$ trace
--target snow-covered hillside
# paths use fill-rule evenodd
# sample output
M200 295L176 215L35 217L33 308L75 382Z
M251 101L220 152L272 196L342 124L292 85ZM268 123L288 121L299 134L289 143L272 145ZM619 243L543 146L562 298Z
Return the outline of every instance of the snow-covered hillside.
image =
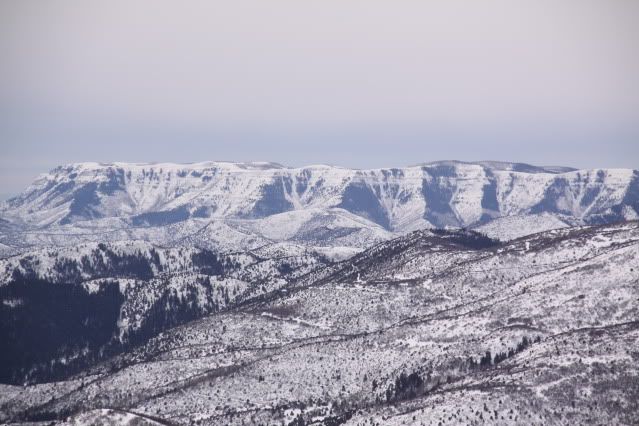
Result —
M67 375L107 355L112 355L155 336L168 328L199 317L228 309L245 301L280 289L294 279L329 263L329 257L323 253L285 244L280 253L272 246L253 252L221 254L191 247L160 248L141 240L115 243L91 243L70 247L40 249L0 260L0 339L6 345L0 356L0 382L40 381Z
M639 218L639 171L624 169L574 170L560 167L542 168L522 164L491 162L466 163L450 161L402 168L357 170L322 165L290 169L273 163L236 163L208 162L192 164L114 164L80 163L59 167L39 177L20 195L0 205L0 241L3 253L8 254L32 247L90 242L144 239L157 244L172 244L184 240L219 249L247 249L270 243L290 240L298 243L362 248L405 232L428 227L478 227L502 217L538 215L556 216L558 220L536 221L531 233L560 223L577 224L607 223Z
M24 193L0 205L0 383L0 423L64 422L74 424L281 424L285 425L524 424L639 424L639 356L639 171L619 169L578 170L496 162L467 163L447 161L396 169L354 170L324 165L292 169L271 163L115 164L81 163L60 167L38 178Z
M639 421L639 371L637 367L639 332L639 222L610 225L573 227L542 232L502 244L475 232L459 230L422 230L379 244L344 261L311 268L273 289L228 309L167 330L124 353L90 364L80 373L58 381L24 386L0 385L0 422L58 421L116 423L124 421L166 424L241 425L253 424L314 425L573 425L577 424L636 425ZM184 251L185 260L168 262L172 268L189 270L193 256ZM12 261L13 267L47 263L23 256ZM123 255L137 249L116 246L111 251ZM64 250L56 255L66 259L76 258L72 251ZM158 254L159 259L169 259L175 248ZM41 274L53 269L39 266Z

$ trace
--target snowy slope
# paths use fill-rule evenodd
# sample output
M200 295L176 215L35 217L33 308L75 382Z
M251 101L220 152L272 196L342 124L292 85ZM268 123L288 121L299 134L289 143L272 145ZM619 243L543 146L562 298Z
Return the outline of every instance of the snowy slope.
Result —
M166 424L403 425L513 425L635 424L639 423L639 371L637 367L639 334L637 284L639 277L639 222L610 225L573 227L543 232L506 243L495 242L469 231L421 230L377 245L345 261L308 272L268 295L238 307L169 329L143 344L62 381L24 386L0 385L0 422L48 421L102 418L116 422L128 413Z
M568 217L546 213L536 214L514 216L506 216L497 218L485 224L472 228L488 236L506 241L532 234L544 231L569 227L571 223L580 222Z
M130 345L143 342L168 328L204 315L221 311L266 293L276 291L292 280L328 263L333 251L317 252L305 247L293 251L288 243L278 251L269 246L255 252L221 254L191 247L156 248L144 240L112 243L88 243L72 247L44 248L0 260L0 338L6 346L0 355L0 382L19 382L63 376L98 358L124 350Z
M145 239L163 245L204 232L216 247L226 243L235 248L254 247L267 242L290 240L301 242L310 235L314 245L366 246L383 238L426 227L476 227L502 217L549 214L571 223L606 223L639 217L639 171L624 169L576 170L558 167L543 168L521 164L494 162L467 163L448 161L394 169L357 170L327 166L288 168L273 163L236 163L208 162L189 164L78 163L60 167L40 176L20 195L0 205L0 243L14 248L63 243L62 233L75 241L87 241ZM344 233L360 234L344 240ZM25 243L22 238L25 233L29 236Z

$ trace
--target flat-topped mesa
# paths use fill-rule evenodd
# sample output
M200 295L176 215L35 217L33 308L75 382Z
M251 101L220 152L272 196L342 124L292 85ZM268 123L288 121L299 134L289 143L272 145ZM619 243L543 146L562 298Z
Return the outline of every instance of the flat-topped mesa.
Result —
M508 162L500 161L486 161L468 162L456 160L442 160L420 164L423 166L442 166L440 165L452 166L461 164L470 165L480 165L492 170L507 171L511 171L525 173L552 173L554 174L572 172L578 170L574 168L562 166L536 166L525 163Z
M242 162L220 161L201 161L203 162L183 163L161 162L135 163L123 162L111 162L107 163L99 162L80 162L70 163L56 167L50 172L81 170L85 171L96 170L101 170L113 168L130 169L149 169L166 170L167 172L179 170L198 170L216 168L234 170L252 170L285 169L286 167L280 164L273 162Z
M30 228L69 224L113 218L124 220L134 226L154 226L194 219L258 219L277 214L310 209L321 212L341 209L361 218L371 226L377 226L394 233L427 227L475 227L503 217L550 214L568 223L603 223L639 218L639 171L628 169L602 169L578 170L562 167L538 167L525 164L489 161L476 162L442 161L408 167L361 170L325 165L291 168L268 162L203 162L187 164L163 163L76 163L58 167L40 176L23 193L0 206L0 218L17 225Z

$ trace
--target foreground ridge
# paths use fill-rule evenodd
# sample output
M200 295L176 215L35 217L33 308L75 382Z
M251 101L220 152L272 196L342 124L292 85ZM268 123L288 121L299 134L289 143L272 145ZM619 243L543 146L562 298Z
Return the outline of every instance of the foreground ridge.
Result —
M319 257L289 258L285 269L272 258L242 260L242 254L230 259L192 249L163 249L142 245L106 245L97 248L107 261L98 269L93 262L78 260L73 267L45 267L66 264L85 255L71 250L25 254L5 261L1 271L22 270L6 280L22 279L22 287L30 283L26 268L41 280L56 280L58 286L83 286L95 295L116 280L126 305L149 299L145 292L165 288L173 295L162 316L170 319L174 309L185 314L195 300L206 300L244 280L268 283L229 301L224 308L165 325L123 350L102 358L87 357L81 370L60 371L57 381L22 386L0 385L0 421L141 422L164 424L286 424L290 425L451 424L635 424L639 421L637 353L639 334L637 287L639 280L639 222L634 221L609 225L574 227L542 232L503 243L468 230L422 230L380 243L346 260L332 261ZM151 288L143 276L123 278L116 267L132 252L140 259L150 259L151 280L161 277ZM193 273L209 277L211 292L183 291L171 277ZM31 303L25 296L13 295L11 308L3 302L3 315ZM122 280L138 280L136 293L122 288ZM247 268L254 276L236 275ZM100 281L84 275L101 274ZM280 270L269 282L263 278ZM67 261L44 261L46 256Z

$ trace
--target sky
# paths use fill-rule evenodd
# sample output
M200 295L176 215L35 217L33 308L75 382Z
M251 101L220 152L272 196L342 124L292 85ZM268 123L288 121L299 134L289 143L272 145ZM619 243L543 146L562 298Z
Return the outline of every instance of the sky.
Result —
M609 167L639 168L639 2L635 0L441 0L282 0L184 1L0 0L0 199L21 191L39 174L61 164L80 161L191 162L208 160L271 161L293 166L323 163L359 168L394 167L444 159L517 161L541 165L564 165L582 168Z

